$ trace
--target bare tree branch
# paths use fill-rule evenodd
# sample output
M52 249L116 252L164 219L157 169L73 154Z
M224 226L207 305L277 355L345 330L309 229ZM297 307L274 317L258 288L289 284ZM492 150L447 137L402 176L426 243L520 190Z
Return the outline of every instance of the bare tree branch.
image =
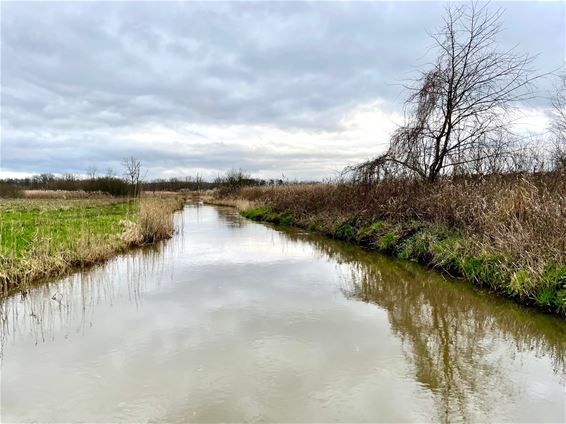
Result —
M431 69L422 73L413 86L406 104L407 112L406 123L393 134L388 152L375 160L366 162L363 174L378 165L384 167L389 163L389 169L381 174L393 172L392 166L400 173L400 166L416 176L433 181L449 170L454 172L475 161L479 170L481 161L489 162L491 168L495 168L495 158L504 156L505 148L510 145L505 133L508 128L509 114L515 103L532 98L532 82L541 76L533 76L528 68L532 61L532 56L516 54L514 50L499 51L495 40L501 29L502 9L490 13L486 5L470 4L472 5L452 5L447 8L440 31L432 35L438 51L438 56Z

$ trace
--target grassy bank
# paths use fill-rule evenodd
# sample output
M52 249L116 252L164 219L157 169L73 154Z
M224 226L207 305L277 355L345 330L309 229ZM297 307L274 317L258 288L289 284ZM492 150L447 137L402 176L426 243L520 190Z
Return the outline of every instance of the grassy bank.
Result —
M561 315L566 315L566 180L563 175L547 174L543 175L493 177L481 179L446 180L434 185L411 181L391 181L373 185L338 184L279 186L264 188L243 188L231 196L256 205L241 212L250 219L300 227L361 245L369 249L422 263L524 303Z
M26 199L0 200L0 282L3 294L15 289L24 289L28 285L42 279L63 275L73 269L101 262L130 247L152 243L170 237L174 231L172 213L182 207L184 201L178 197L148 197L135 201L126 201L114 198L98 199Z

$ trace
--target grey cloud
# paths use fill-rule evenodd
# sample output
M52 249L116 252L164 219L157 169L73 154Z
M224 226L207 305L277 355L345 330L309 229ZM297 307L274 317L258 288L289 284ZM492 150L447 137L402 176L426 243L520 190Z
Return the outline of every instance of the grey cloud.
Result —
M266 125L289 131L340 131L339 121L344 112L358 105L378 99L388 110L401 111L400 82L413 75L418 66L426 63L429 43L425 30L438 27L444 4L427 2L325 3L231 3L155 2L127 3L102 2L20 3L2 2L2 169L27 172L44 171L61 172L88 166L89 162L118 157L132 146L121 147L119 135L113 142L95 140L100 134L152 123L173 127L181 123L220 125ZM507 10L502 43L510 46L519 42L521 49L540 54L534 65L540 70L548 71L562 64L564 59L564 6L560 3L503 3ZM156 169L169 154L141 152ZM229 165L218 153L216 162L200 158L202 165L219 169ZM253 159L238 158L250 168L259 169ZM56 160L39 160L45 152L58 155ZM26 151L27 142L33 144L35 152ZM292 166L290 159L281 158L283 165ZM101 151L100 145L113 147Z

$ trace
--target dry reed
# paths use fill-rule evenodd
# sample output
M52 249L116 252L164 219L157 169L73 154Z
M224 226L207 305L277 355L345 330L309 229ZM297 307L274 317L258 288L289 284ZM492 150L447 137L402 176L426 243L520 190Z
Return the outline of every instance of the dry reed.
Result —
M433 184L410 180L392 180L370 185L345 183L241 188L228 198L218 200L225 203L235 203L238 198L256 205L265 205L272 211L271 215L259 212L260 217L278 220L277 213L286 212L285 219L295 225L316 230L338 238L348 239L376 249L425 263L468 278L477 283L528 303L547 304L548 308L566 313L566 177L563 173L496 175L482 178L448 178Z

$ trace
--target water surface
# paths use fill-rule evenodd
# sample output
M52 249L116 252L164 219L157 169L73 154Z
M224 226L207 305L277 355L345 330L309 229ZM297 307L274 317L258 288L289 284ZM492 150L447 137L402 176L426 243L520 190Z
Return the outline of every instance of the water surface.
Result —
M91 270L32 290L27 296L17 295L0 302L2 356L0 405L2 422L38 421L43 422L133 422L156 421L178 422L261 421L307 422L350 421L482 421L565 422L566 322L501 300L407 262L396 261L347 245L297 231L283 231L241 219L233 209L189 205L176 217L180 232L172 239L153 248L132 252Z

